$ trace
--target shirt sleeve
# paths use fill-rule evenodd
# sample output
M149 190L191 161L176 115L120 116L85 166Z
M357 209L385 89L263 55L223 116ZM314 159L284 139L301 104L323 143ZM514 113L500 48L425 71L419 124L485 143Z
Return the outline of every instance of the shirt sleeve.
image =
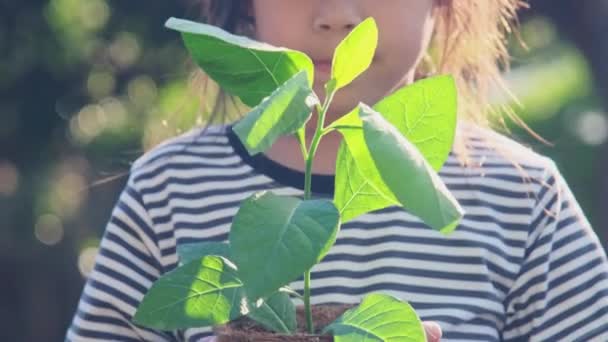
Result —
M503 335L504 341L608 341L608 261L604 250L568 186L552 161L537 196L537 205L533 210L530 234L527 244L525 258L518 276L505 301L505 307L507 314Z
M83 291L71 325L67 331L66 341L166 341L175 339L169 332L154 331L136 325L131 321L141 300L154 281L162 274L162 267L157 239L139 193L130 178L113 211L103 236L93 270L89 276Z

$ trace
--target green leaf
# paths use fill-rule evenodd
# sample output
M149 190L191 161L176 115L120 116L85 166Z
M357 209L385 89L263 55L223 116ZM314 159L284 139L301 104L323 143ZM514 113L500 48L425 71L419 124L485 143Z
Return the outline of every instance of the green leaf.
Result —
M190 262L195 260L199 260L204 257L213 255L216 256L221 256L230 260L229 250L229 246L227 243L217 242L202 242L198 243L194 243L182 244L177 246L177 253L180 260L180 264L186 264Z
M336 81L335 90L345 87L361 74L368 69L372 62L376 51L378 40L378 29L374 19L370 17L365 20L352 30L346 37L337 47L335 51L332 63L332 79Z
M339 318L324 329L324 333L331 332L336 342L388 341L395 342L426 342L426 336L422 323L412 307L408 304L388 295L380 294L370 294L364 298L360 305L347 311Z
M359 215L369 211L383 208L387 206L401 204L392 191L384 182L366 144L362 120L359 128L345 128L339 129L344 138L341 145L342 155L337 161L336 182L336 188L334 196L334 201L339 211L346 216L340 218L345 222ZM359 107L356 114L359 115Z
M234 218L230 233L231 254L238 267L239 278L243 280L249 298L258 298L266 296L299 277L323 258L335 241L339 226L339 213L331 201L323 200L309 200L303 201L298 198L274 195L270 192L260 192L244 201Z
M400 131L411 143L415 145L422 154L436 171L440 170L447 159L452 148L455 136L457 116L457 91L454 79L450 76L435 76L418 81L395 92L382 100L374 106L374 110L378 111L383 117Z
M311 108L318 102L306 79L306 72L299 73L276 90L267 98L236 124L232 127L251 155L266 151L280 136L294 133L304 126L309 119L312 112Z
M439 170L447 158L452 147L456 126L456 86L451 76L438 76L422 80L401 89L379 102L374 108L416 147L435 170ZM359 107L330 124L329 129L338 129L345 137L338 154L336 169L336 180L334 201L341 214L342 223L347 222L364 213L397 204L398 200L383 187L378 174L371 171L367 172L367 177L359 170L359 166L364 167L371 157L364 147L363 124L359 115ZM361 149L359 158L364 161L358 163L352 155L351 149ZM371 182L366 178L371 177ZM384 188L383 192L378 188Z
M394 199L388 198L375 188L371 182L367 180L359 170L356 162L347 144L349 140L353 143L364 141L362 133L363 124L358 114L359 108L358 106L349 113L332 122L327 128L328 130L333 129L339 130L345 138L341 143L339 147L336 159L336 168L334 198L334 202L340 213L342 223L346 223L360 215L371 211L384 208L391 205L396 205L399 203Z
M310 58L304 53L284 48L276 47L241 36L234 35L217 27L205 24L174 18L171 18L165 23L166 27L180 32L187 48L195 61L204 71L226 91L239 97L245 105L253 107L274 90L299 72L305 70L308 75L309 84L312 88L314 77L314 67Z
M359 145L359 151L351 149L361 172L381 193L397 199L404 208L421 219L432 228L447 233L452 231L458 224L464 213L462 209L438 175L418 150L393 126L378 113L366 105L361 104L359 114L363 122L364 143L367 148L363 147L360 141L355 142ZM382 182L377 182L377 175L381 176Z
M136 323L150 328L162 330L171 330L195 327L202 327L223 324L248 312L249 308L244 294L242 282L238 279L235 267L228 260L218 256L208 256L197 260L190 262L167 273L157 280L142 300L134 317Z
M364 213L394 205L399 205L398 201L384 195L375 188L360 172L355 161L346 144L342 142L339 148L337 157L334 202L339 210L342 222L347 222Z
M296 310L295 306L287 293L283 292L276 292L264 301L260 301L260 305L252 310L247 316L251 318L269 330L274 332L281 333L290 334L295 332L297 323L296 320Z

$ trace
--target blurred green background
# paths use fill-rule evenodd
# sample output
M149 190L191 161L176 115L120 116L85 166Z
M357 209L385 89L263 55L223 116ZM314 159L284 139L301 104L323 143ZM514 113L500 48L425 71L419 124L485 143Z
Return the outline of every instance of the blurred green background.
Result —
M197 11L191 2L147 2L96 0L41 0L19 1L0 0L0 280L0 341L61 341L75 309L86 274L91 269L98 242L119 192L124 185L129 165L145 150L165 139L204 122L195 94L186 89L190 69L179 36L162 28L164 22L170 15L195 19ZM524 105L516 111L535 130L555 146L545 146L514 126L513 135L542 153L551 156L558 164L604 244L608 237L608 207L604 198L608 188L608 120L605 100L608 96L608 23L608 2L604 0L583 0L576 2L561 0L536 0L522 18L521 34L529 49L513 44L514 66L507 78Z

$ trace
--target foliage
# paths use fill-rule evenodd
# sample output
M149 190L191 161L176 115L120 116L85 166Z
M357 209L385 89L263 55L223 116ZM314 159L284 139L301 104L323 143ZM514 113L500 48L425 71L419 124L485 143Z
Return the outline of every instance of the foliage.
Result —
M362 103L329 126L325 127L325 117L334 95L368 69L374 57L378 38L378 31L374 20L369 18L356 27L337 47L334 55L331 78L325 86L326 92L322 105L311 88L313 64L305 53L275 47L231 34L213 26L176 19L167 21L167 27L180 31L187 47L197 63L216 83L254 108L234 126L234 131L251 154L265 152L281 135L298 135L306 165L304 199L278 195L266 191L256 193L242 203L232 223L228 243L204 243L180 247L181 266L160 278L148 292L137 311L134 321L145 326L169 330L187 327L219 325L246 314L268 329L280 333L295 333L295 308L284 288L303 274L305 279L304 299L308 332L314 333L310 305L310 269L323 259L335 242L341 224L362 214L391 205L399 205L417 216L431 228L447 233L456 228L464 212L436 173L445 161L452 146L456 124L456 91L453 79L448 76L433 77L403 88L382 100L374 108ZM408 341L425 341L424 331L416 314L408 304L386 295L371 294L356 308L347 312L327 328L339 341L357 341L361 339ZM323 135L338 130L344 137L337 160L335 197L333 201L312 198L311 187L312 162ZM318 116L318 124L310 145L302 137L305 126L313 112Z

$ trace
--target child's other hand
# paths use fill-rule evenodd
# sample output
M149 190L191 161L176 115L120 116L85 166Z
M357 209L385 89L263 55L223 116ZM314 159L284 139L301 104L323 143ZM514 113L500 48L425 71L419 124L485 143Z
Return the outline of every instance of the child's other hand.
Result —
M440 327L437 323L433 322L423 322L423 324L427 337L427 341L430 342L439 342L442 335L442 332ZM202 342L216 342L216 337L212 336L204 338L200 341Z
M439 342L441 338L442 334L441 327L435 322L430 321L428 322L423 322L423 324L426 334L427 338L427 342Z

